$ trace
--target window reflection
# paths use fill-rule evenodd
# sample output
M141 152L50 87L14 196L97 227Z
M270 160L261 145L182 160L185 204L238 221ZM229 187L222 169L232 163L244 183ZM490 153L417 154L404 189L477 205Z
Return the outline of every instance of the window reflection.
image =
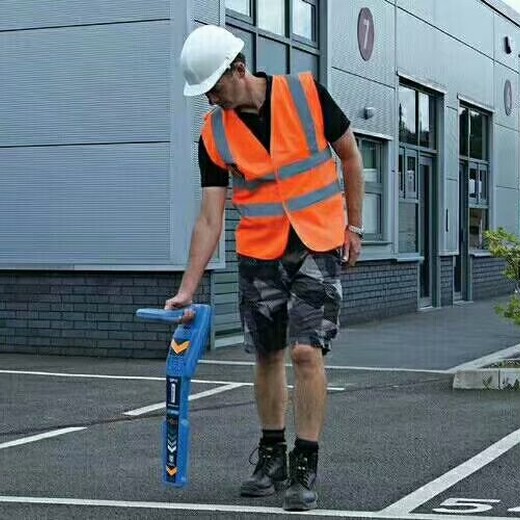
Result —
M433 120L432 114L433 104L429 95L421 92L419 95L419 124L420 146L432 148L434 147L433 138L432 140L433 134L431 127Z
M399 205L399 252L404 253L413 253L418 251L417 236L417 204L415 203L401 201Z
M403 86L399 86L399 133L401 141L416 144L417 142L416 108L416 93L413 89Z
M251 16L250 9L250 0L225 0L225 7L232 10L247 16Z
M298 35L310 40L315 40L313 32L314 6L302 0L293 0L292 30L294 34Z
M470 112L470 157L478 159L485 159L485 139L484 116L479 112L472 110Z
M373 193L367 193L364 198L363 205L363 212L362 219L366 234L377 234L379 231L379 223L381 211L380 208L381 202L380 204L381 195Z
M285 35L285 0L257 0L257 5L258 27L276 34Z
M469 128L468 123L468 109L464 107L459 107L459 143L460 155L467 156L468 154L468 132Z
M487 228L487 210L478 208L470 208L469 223L469 246L473 248L484 249L484 242L483 233Z

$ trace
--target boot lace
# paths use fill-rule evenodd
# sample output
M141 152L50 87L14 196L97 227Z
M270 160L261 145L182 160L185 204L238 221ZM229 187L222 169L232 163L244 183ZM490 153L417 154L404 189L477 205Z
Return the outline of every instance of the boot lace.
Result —
M275 463L275 451L273 447L260 445L255 448L251 453L249 457L249 462L252 466L256 464L255 473L261 470L268 474L272 470ZM256 462L252 459L257 452L258 456L258 460Z
M313 472L310 467L310 463L307 457L303 455L299 455L294 462L293 472L291 470L291 480L290 484L297 483L304 485L308 489L311 487L313 475Z

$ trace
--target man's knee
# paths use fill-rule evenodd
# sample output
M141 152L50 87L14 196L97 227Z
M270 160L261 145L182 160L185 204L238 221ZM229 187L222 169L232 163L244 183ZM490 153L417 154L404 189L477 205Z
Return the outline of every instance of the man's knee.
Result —
M291 358L294 365L303 368L307 367L312 368L320 367L323 362L323 358L322 353L320 348L317 348L310 345L299 344L295 344L291 350Z

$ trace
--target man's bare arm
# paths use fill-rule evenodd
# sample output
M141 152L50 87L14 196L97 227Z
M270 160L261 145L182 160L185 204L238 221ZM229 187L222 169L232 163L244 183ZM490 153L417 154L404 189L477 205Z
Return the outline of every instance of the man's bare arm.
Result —
M342 165L347 212L348 223L357 227L362 227L362 212L364 193L363 162L353 132L349 129L337 140L331 145L339 157ZM355 264L361 252L361 240L359 236L347 229L345 232L345 239L343 251L343 260L351 265Z
M362 209L364 194L364 186L362 158L356 143L353 132L349 129L336 141L332 145L335 151L341 160L348 216L348 223L360 228L362 224Z
M166 301L165 309L171 309L188 305L192 303L192 298L199 284L205 270L216 248L222 229L227 189L223 187L208 187L202 189L202 198L201 209L192 234L189 256L188 265L181 282L177 295Z

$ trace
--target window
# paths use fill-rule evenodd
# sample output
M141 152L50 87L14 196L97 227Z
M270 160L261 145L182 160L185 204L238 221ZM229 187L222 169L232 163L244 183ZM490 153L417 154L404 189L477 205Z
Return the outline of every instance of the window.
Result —
M433 206L428 202L433 183L433 169L434 159L437 154L436 145L436 96L425 89L408 83L404 83L399 85L399 137L400 143L398 168L399 184L399 252L405 254L418 254L423 255L425 249L422 245L431 233L431 226Z
M295 35L310 41L316 41L316 5L304 0L293 0L292 7L293 5L292 20L292 33Z
M251 15L251 11L250 0L225 0L225 4L226 8L249 17Z
M488 229L489 193L489 163L488 140L489 116L484 112L472 107L461 105L459 109L459 149L462 177L461 182L467 183L467 192L469 212L468 218L469 236L469 247L473 249L483 249L483 232Z
M225 0L227 29L246 41L247 63L250 70L262 70L269 74L284 74L311 71L318 80L319 69L319 39L318 26L319 0Z
M258 27L279 35L285 36L286 16L285 7L285 0L257 0L257 23Z
M414 146L435 150L436 146L436 141L435 130L436 126L435 115L435 96L407 85L400 85L399 90L399 138L402 143L407 143Z
M365 188L365 196L363 206L363 215L362 219L365 232L365 239L372 240L382 240L383 236L383 195L384 191L383 174L383 142L362 137L358 137L357 141L363 160Z
M399 252L404 253L414 253L418 252L418 226L419 202L417 186L418 182L418 175L417 154L414 152L410 152L401 147L399 157L399 184L400 188L399 209Z

